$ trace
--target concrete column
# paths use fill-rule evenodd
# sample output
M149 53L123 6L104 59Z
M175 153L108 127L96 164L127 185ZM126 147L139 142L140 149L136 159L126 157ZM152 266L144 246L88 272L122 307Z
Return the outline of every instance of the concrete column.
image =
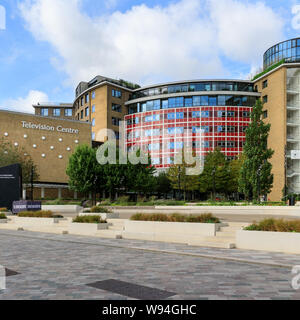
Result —
M74 191L74 199L78 199L78 196L77 191Z
M58 198L62 198L62 189L60 188L58 188Z
M26 189L24 186L23 191L23 195L22 196L23 200L26 200Z
M45 197L45 189L43 186L41 189L41 198L44 199Z

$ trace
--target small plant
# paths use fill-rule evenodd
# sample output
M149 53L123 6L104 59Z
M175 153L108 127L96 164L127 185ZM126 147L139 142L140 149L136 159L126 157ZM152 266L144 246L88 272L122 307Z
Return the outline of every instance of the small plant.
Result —
M6 215L4 213L0 213L0 219L2 220L7 219Z
M112 213L112 211L106 208L98 206L95 206L91 208L90 212L93 213Z
M274 219L270 218L272 219L266 219L258 223L254 222L253 224L249 226L244 228L244 230L251 231L260 231L281 232L295 232L300 233L300 220L293 220L289 221L282 219Z
M18 213L18 217L24 217L41 218L63 218L62 216L58 215L54 215L52 211L26 211Z
M139 213L132 216L130 220L137 221L148 221L169 222L179 222L200 223L220 223L220 220L216 217L215 217L210 213L202 214L198 216L196 215L184 215L178 214L176 213L171 215L161 214L147 214Z
M102 217L98 216L92 215L89 215L85 216L78 216L75 218L73 220L74 223L93 223L97 224L102 223L107 223L107 221L100 218Z
M8 209L6 208L0 208L0 212L8 212Z

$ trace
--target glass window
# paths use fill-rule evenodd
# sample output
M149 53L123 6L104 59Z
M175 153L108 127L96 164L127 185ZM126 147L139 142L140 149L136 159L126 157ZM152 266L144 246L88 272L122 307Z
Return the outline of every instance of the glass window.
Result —
M268 101L268 96L266 95L264 96L263 97L263 103L267 103Z
M85 103L88 103L89 101L89 94L86 94L85 97Z
M92 126L95 127L95 119L93 117L92 122Z
M200 105L203 106L208 106L208 96L201 96L201 101Z
M95 105L92 105L92 113L96 112L95 111Z
M160 110L160 100L154 100L153 103L153 110Z
M160 150L160 143L153 143L148 145L148 150L151 151L156 151Z
M53 108L53 116L59 117L61 113L61 110L59 108L55 108L54 110Z
M226 104L226 96L218 96L218 105L221 106L225 106Z
M41 111L41 115L44 116L48 116L49 112L50 111L46 108L42 108Z
M168 100L162 100L162 109L167 109L168 107Z
M122 92L118 90L112 89L112 97L121 98L122 96Z
M193 98L192 97L190 98L185 98L185 107L189 107L193 106Z
M114 117L112 117L112 125L119 126L121 119Z
M216 106L217 104L217 97L215 96L209 96L209 105L212 106Z
M201 116L201 112L199 111L193 111L192 114L192 118L200 118Z
M86 117L89 116L89 108L87 108L89 107L85 108L85 115Z
M202 111L201 113L201 117L204 118L209 118L210 116L210 112L208 111Z
M201 97L199 96L194 96L193 99L193 106L200 106L201 104Z
M122 112L122 108L121 105L117 104L114 104L113 102L112 107L112 111L121 113Z
M72 117L73 113L73 109L65 109L65 116L68 117Z
M96 133L92 132L92 140L95 140L95 134Z
M92 93L92 99L95 99L96 95L94 90Z
M160 158L152 158L151 161L152 165L159 165L160 163Z

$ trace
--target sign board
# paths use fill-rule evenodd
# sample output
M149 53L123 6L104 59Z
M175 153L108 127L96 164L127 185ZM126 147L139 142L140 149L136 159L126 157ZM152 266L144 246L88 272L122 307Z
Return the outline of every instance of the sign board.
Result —
M291 159L294 160L300 160L300 150L292 150L291 153Z
M12 207L13 201L19 201L22 196L22 176L21 167L18 163L14 165L12 165L0 168L0 208L6 208L11 211Z
M27 201L23 200L25 201L14 201L12 210L13 214L18 214L19 212L28 211L40 211L42 207L42 205L41 201Z

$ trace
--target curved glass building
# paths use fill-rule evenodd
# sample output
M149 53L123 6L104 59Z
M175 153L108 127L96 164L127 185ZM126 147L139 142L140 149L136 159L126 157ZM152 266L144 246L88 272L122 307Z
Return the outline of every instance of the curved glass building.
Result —
M150 86L135 90L127 104L129 114L125 116L126 125L126 145L128 150L141 148L149 151L154 165L158 168L167 168L173 163L175 155L181 151L185 142L185 132L190 132L193 150L198 154L205 154L219 147L229 159L236 158L242 151L245 140L245 133L250 121L250 115L252 108L260 94L255 92L253 83L249 81L211 80L202 80L198 81L187 81Z
M300 38L294 38L296 39L292 39L285 41L281 42L273 46L267 50L264 54L264 69L266 69L271 66L283 60L286 60L283 62L300 62Z

